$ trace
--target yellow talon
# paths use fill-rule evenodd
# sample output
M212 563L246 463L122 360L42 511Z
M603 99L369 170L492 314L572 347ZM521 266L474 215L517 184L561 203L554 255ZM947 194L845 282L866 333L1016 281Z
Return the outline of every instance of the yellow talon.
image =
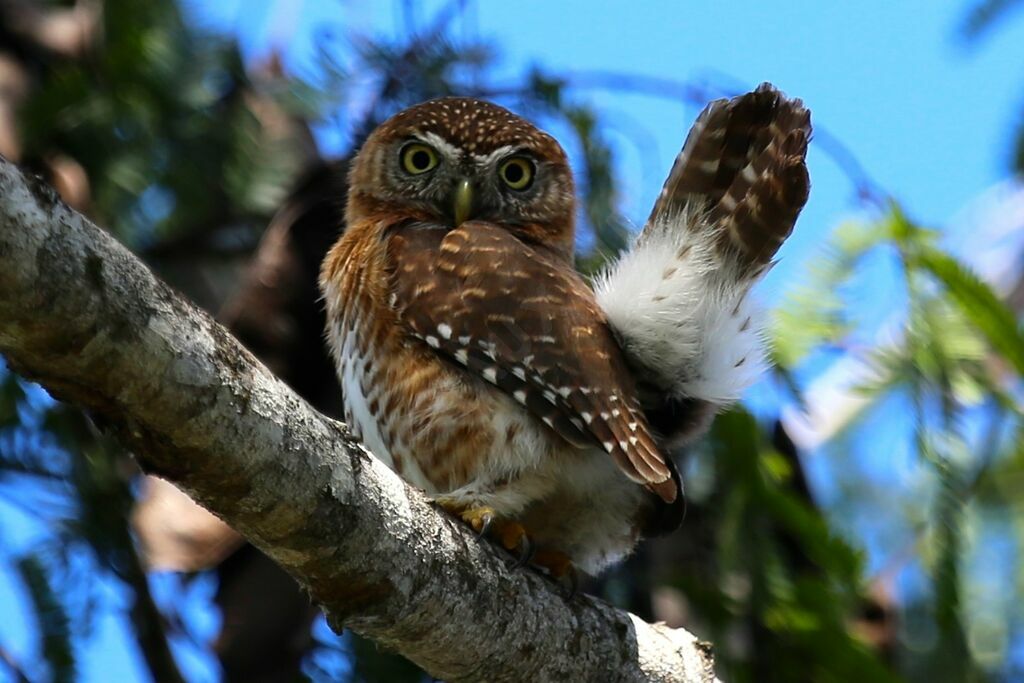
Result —
M442 497L434 500L434 503L451 515L460 519L471 526L476 532L481 533L487 530L491 522L498 516L494 509L488 506L472 507L463 502L449 498Z
M566 597L571 601L577 596L579 588L579 575L570 557L564 553L556 550L546 549L540 549L534 555L532 561L534 565L545 569L550 577L560 584L564 581L568 582Z
M532 554L526 529L518 522L501 518L493 508L488 506L469 507L464 503L447 498L438 498L434 502L449 514L460 519L481 535L486 534L507 550L521 555L520 561L525 563Z
M517 522L504 520L499 520L495 525L493 532L495 536L506 550L512 551L520 548L524 539L527 535L525 528Z
M485 506L473 508L465 509L458 515L462 520L468 524L478 533L483 533L488 530L491 524L496 519L496 514L493 508Z

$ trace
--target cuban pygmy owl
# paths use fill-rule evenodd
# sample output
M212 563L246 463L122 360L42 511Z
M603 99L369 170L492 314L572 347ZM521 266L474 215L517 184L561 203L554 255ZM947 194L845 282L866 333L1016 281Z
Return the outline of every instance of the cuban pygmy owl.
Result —
M417 105L390 118L371 134L352 163L345 232L327 255L320 278L327 309L327 335L343 389L346 421L366 446L404 478L479 530L486 528L509 549L531 547L533 561L559 576L572 565L593 573L629 553L641 536L675 529L682 517L682 485L666 449L703 431L717 409L735 400L763 366L761 329L748 293L791 231L810 188L804 159L811 128L808 110L766 84L746 96L711 103L698 118L635 245L590 287L573 269L575 190L567 156L554 138L500 106L469 98L444 98Z

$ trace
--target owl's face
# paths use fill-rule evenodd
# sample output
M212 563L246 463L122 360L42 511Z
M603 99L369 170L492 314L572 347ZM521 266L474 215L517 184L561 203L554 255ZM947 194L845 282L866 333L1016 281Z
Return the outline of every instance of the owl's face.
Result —
M456 227L469 220L485 221L505 228L527 242L546 245L571 256L573 245L574 199L573 178L563 150L553 138L526 121L497 105L469 98L444 98L423 103L398 113L373 131L353 163L348 208L348 224L377 214L403 214L415 219Z

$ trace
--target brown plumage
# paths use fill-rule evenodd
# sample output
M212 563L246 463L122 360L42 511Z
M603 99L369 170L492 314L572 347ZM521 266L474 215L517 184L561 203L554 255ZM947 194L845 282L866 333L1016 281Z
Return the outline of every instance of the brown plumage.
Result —
M555 140L517 116L492 104L463 97L427 102L395 115L372 134L352 164L345 233L328 255L320 277L328 314L327 332L343 386L347 421L369 448L402 475L475 524L482 512L521 525L542 554L560 553L586 570L596 570L629 552L641 534L675 528L682 515L680 479L655 438L637 392L635 363L593 292L572 268L575 205L572 176L564 152ZM681 211L686 196L701 195L702 213L720 223L722 252L741 252L750 264L761 263L792 227L764 229L763 221L779 219L796 189L793 182L773 183L792 174L778 159L799 155L800 136L778 142L759 122L772 103L727 107L728 132L718 166L711 168L712 145L703 132L691 136L653 215ZM747 166L766 176L748 182ZM735 195L735 211L722 212Z
M503 229L487 223L468 222L450 232L414 225L388 239L388 259L398 266L391 278L397 313L415 337L471 373L497 387L569 443L579 447L597 445L604 449L633 481L654 487L667 503L677 496L669 468L654 442L638 404L630 373L589 287L560 258L522 242Z
M709 104L695 122L648 219L648 226L686 210L703 212L709 224L720 230L718 244L722 250L735 250L740 261L755 269L768 264L792 229L809 193L809 181L805 158L811 134L810 113L799 99L788 99L766 82L752 92L730 100L718 100Z

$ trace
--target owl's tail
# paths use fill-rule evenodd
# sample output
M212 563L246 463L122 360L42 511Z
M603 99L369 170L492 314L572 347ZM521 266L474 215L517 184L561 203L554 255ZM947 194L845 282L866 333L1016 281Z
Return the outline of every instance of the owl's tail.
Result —
M751 286L767 271L778 248L789 235L808 197L809 180L805 159L811 133L810 114L799 99L788 99L768 83L748 94L710 103L697 119L635 245L597 281L596 294L634 369L652 424L668 437L684 437L701 430L718 408L737 399L764 369L765 351L757 308L748 297Z

